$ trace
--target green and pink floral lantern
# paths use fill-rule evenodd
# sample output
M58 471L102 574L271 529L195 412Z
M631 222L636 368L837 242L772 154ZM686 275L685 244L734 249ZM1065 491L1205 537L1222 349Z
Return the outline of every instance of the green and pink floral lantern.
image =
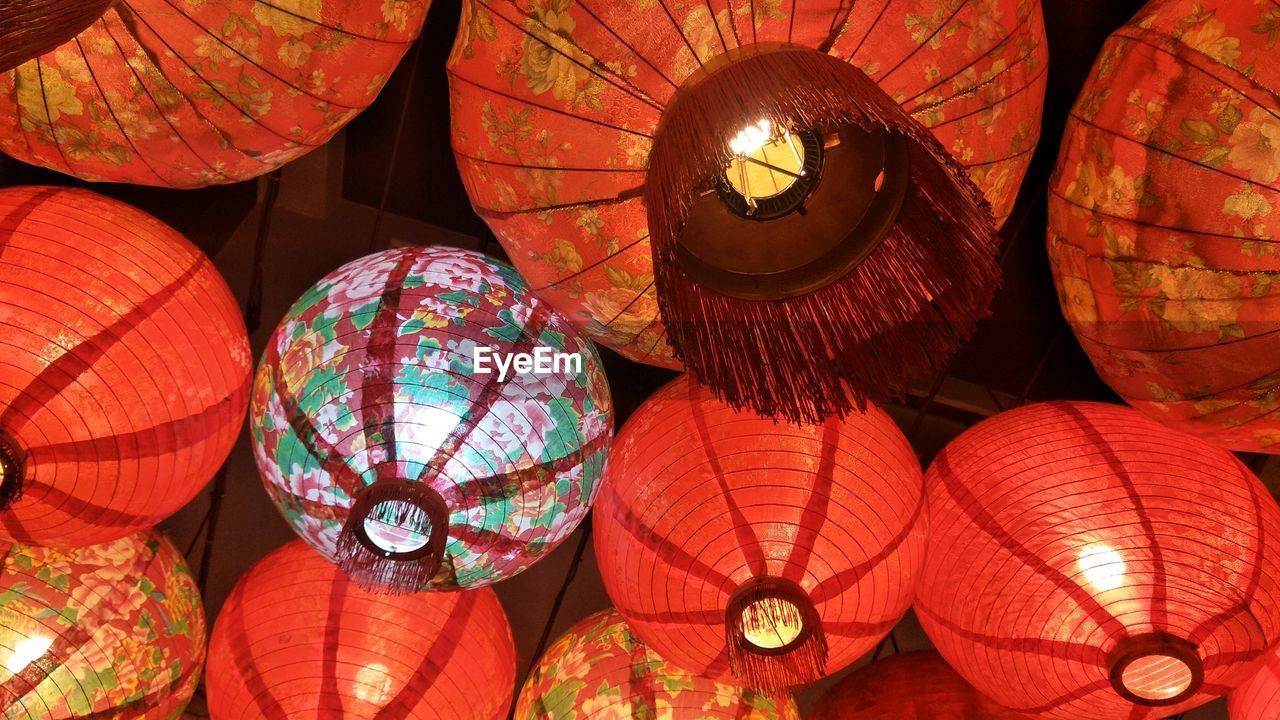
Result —
M535 298L513 268L472 251L437 247L390 250L354 261L323 278L294 304L269 342L255 382L251 406L251 423L256 456L267 490L288 522L312 547L336 562L360 585L389 592L481 587L521 572L563 540L584 519L594 500L612 432L611 396L594 348L559 314Z

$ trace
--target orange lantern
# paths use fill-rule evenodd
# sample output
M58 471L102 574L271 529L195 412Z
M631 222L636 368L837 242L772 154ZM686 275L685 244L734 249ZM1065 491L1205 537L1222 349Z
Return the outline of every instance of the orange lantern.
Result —
M206 683L209 711L214 720L317 718L503 720L510 708L515 679L515 649L507 618L492 589L393 596L375 595L362 590L301 541L293 541L259 561L241 578L220 612L211 638Z
M94 22L63 45L0 75L0 150L20 160L90 180L188 188L241 181L266 173L323 144L372 101L420 30L430 0L117 0Z
M942 361L962 342L986 307L999 272L991 216L979 196L984 193L1000 219L1007 215L1038 137L1047 55L1039 3L1025 0L959 3L947 11L930 0L784 3L776 0L689 1L636 4L605 0L467 1L450 63L455 153L474 205L536 290L602 341L635 360L676 367L677 359L730 403L809 422L850 409Z
M577 623L548 648L533 669L520 694L514 720L558 720L569 717L578 720L608 720L628 718L660 718L664 720L800 720L799 711L790 697L729 685L693 675L658 656L630 632L624 619L614 610L604 610Z
M1158 424L1130 408L1092 403L1059 402L1022 407L984 421L958 437L937 456L926 477L930 515L929 547L915 605L921 623L945 659L980 691L1007 708L1046 718L1114 720L1169 717L1221 695L1245 681L1259 660L1280 638L1280 551L1270 539L1280 537L1280 509L1260 481L1227 451Z
M114 540L160 522L194 497L226 458L238 434L249 398L250 353L245 328L235 299L208 258L171 228L127 205L81 190L46 187L19 187L0 190L0 467L0 537L40 545L77 546Z
M1229 720L1280 720L1280 649L1272 651L1252 678L1232 692L1229 698Z
M891 419L877 408L809 426L782 424L725 406L685 375L658 392L637 410L614 443L595 515L595 552L607 591L635 634L662 657L699 675L765 688L806 683L850 664L890 631L909 606L925 543L922 476L915 455Z
M1275 360L1280 350L1280 255L1276 251L1280 198L1280 103L1274 91L1280 81L1274 58L1274 5L1232 0L1152 0L1133 21L1110 38L1072 114L1050 197L1049 251L1064 313L1102 378L1134 407L1162 422L1240 451L1280 452L1280 379Z

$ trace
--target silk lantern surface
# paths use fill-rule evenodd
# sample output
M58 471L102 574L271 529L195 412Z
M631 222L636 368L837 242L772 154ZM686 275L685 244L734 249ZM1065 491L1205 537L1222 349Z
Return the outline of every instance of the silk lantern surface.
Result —
M950 664L978 689L1002 705L1042 718L1166 718L1219 696L1245 681L1257 662L1280 638L1280 559L1274 539L1280 531L1280 509L1260 481L1231 454L1194 437L1162 426L1129 408L1103 404L1058 402L1021 407L984 421L958 437L936 458L926 477L931 522L928 552L914 608L927 633Z
M501 605L492 589L389 597L365 592L344 576L340 570L299 541L293 541L255 564L238 582L220 612L211 637L206 685L209 711L214 720L345 718L424 720L500 720L508 714L514 690L516 653L510 627Z
M922 476L914 452L890 418L877 408L815 426L789 425L727 407L684 375L641 405L620 433L607 465L606 482L594 517L595 553L608 594L637 637L668 661L703 676L763 687L797 684L840 670L867 651L894 626L910 604L926 541Z
M640 4L607 0L537 0L527 3L467 0L450 63L454 150L473 204L536 290L593 336L633 360L676 367L658 305L643 192L652 139L677 92L698 69L718 63L734 50L782 43L820 50L860 68L932 134L965 166L1001 218L1007 216L1038 137L1048 55L1039 3L1031 0L940 3L933 0L817 1L733 0L719 3L685 0Z
M919 651L894 655L876 661L848 675L826 693L814 708L811 720L1028 720L1028 716L1001 707L975 690L934 651Z
M1277 452L1280 442L1280 267L1277 244L1280 163L1280 107L1274 89L1280 86L1280 72L1273 61L1275 9L1271 2L1222 0L1155 0L1109 40L1072 114L1050 194L1049 251L1064 313L1102 378L1134 407L1169 425L1239 451Z
M429 3L422 0L119 0L86 29L64 44L0 76L0 150L16 158L86 179L185 188L235 182L262 175L322 144L372 102L421 28Z
M1229 720L1280 720L1280 647L1270 653L1264 663L1250 679L1231 693L1228 699Z
M181 715L198 684L206 646L205 621L201 597L180 553L159 532L147 531L109 542L72 550L58 550L11 544L0 571L0 682L5 690L0 700L6 716L46 720L89 717L122 720L167 720Z
M322 279L294 304L270 340L254 386L251 419L256 456L267 490L290 524L311 546L338 562L360 583L394 591L482 586L517 574L551 550L583 520L593 501L613 427L609 390L595 351L563 317L536 299L511 267L471 251L439 247L391 250L353 261ZM577 365L553 356L541 370L500 372L491 356L476 367L477 347L505 358L544 352L576 355Z
M624 718L652 718L656 720L799 720L800 715L793 699L786 695L777 695L699 677L662 658L631 633L624 619L615 610L606 610L587 617L568 630L548 648L530 674L517 701L515 720L620 720Z
M0 494L13 503L0 513L0 537L49 546L75 546L110 541L158 523L194 497L226 458L241 427L249 396L251 356L240 311L224 280L206 256L171 228L127 205L81 190L46 187L0 189Z

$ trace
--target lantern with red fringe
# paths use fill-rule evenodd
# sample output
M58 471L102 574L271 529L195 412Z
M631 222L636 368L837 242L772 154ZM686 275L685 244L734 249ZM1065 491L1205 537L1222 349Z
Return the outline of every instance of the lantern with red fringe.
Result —
M558 720L562 718L600 719L611 718L660 718L668 720L799 720L801 714L790 696L730 685L694 675L656 654L631 632L623 618L614 610L604 610L580 621L549 647L533 669L518 698L514 720Z
M113 540L160 522L194 497L222 464L239 433L248 401L251 358L245 328L235 299L208 258L175 231L135 208L82 190L47 187L15 187L0 192L0 537L46 546L77 546Z
M812 425L779 424L753 413L732 410L685 375L646 401L624 427L612 452L595 518L595 552L607 592L636 635L662 657L699 675L760 687L780 687L805 683L842 669L869 649L893 627L909 606L924 547L923 487L919 465L907 441L888 416L877 408Z
M1230 720L1280 720L1280 647L1270 653L1265 662L1250 679L1230 694L1228 703Z
M568 321L533 296L513 268L472 251L435 247L392 250L353 261L320 280L293 305L270 340L253 389L251 421L256 458L269 494L294 529L318 551L337 562L362 586L395 592L485 585L517 574L550 551L579 525L593 502L613 427L608 386L593 347L575 333Z
M929 547L915 605L916 614L938 650L972 685L1005 707L1044 718L1114 720L1169 717L1220 696L1247 680L1259 659L1280 639L1280 517L1280 508L1259 480L1229 452L1158 424L1128 407L1058 401L1015 409L980 423L957 438L938 455L926 477L930 515Z
M1047 53L1039 5L1035 0L991 0L943 8L931 0L782 3L777 0L679 1L637 6L608 0L467 1L450 62L454 149L473 203L537 290L603 341L635 360L675 366L678 360L726 401L767 414L817 422L831 412L846 412L946 360L983 315L999 275L991 203L999 219L1007 215L1038 137Z
M1111 36L1072 114L1050 195L1049 251L1064 313L1102 378L1134 407L1162 422L1238 451L1280 453L1280 240L1280 99L1280 67L1275 62L1275 7L1272 3L1229 0L1153 0L1131 23Z
M321 145L372 102L420 31L430 0L117 0L111 3L81 2L75 22L89 25L73 37L58 33L66 42L19 66L0 65L0 118L0 151L24 161L90 180L188 188L236 182L266 173ZM15 60L25 60L26 48L14 47Z
M1028 716L1001 707L975 690L933 650L899 654L878 660L844 678L823 696L809 720L1030 720Z
M180 553L159 533L151 531L69 551L13 544L7 549L0 574L0 674L4 678L0 706L6 717L45 720L68 718L99 718L157 720L180 717L198 685L207 641L201 597Z
M257 562L238 582L220 612L210 642L206 684L209 713L218 720L341 718L436 718L452 720L504 720L511 704L515 680L516 651L506 616L492 589L392 597L366 593L300 541L294 541Z

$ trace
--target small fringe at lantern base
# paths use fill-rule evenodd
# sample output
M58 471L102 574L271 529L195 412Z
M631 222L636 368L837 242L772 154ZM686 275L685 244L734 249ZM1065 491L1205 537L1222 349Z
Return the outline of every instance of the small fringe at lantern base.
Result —
M112 4L113 0L0 0L0 72L6 72L30 60L53 50L74 37L98 19Z
M645 185L660 308L676 355L695 377L725 402L770 416L811 423L883 400L889 390L904 390L909 380L944 364L969 336L986 310L1000 279L999 244L989 206L966 172L922 125L913 119L859 69L815 50L785 46L747 46L735 58L687 83L664 113L654 143ZM679 263L678 246L693 201L733 158L725 139L764 118L778 127L827 130L841 127L884 128L907 139L910 167L909 188L895 223L866 258L840 279L805 295L775 300L746 300L717 293L694 280Z
M357 585L369 591L387 594L407 594L425 589L443 564L448 529L448 511L442 497L422 482L383 479L369 486L357 495L338 539L336 552L338 565ZM381 517L400 527L424 528L428 534L426 544L410 551L395 551L379 546L366 530L365 521L380 505L392 505L394 514L391 518Z
M779 578L761 578L752 581L735 593L728 606L726 629L726 644L731 672L740 680L752 687L773 690L811 683L825 676L828 648L820 617L812 602L799 586ZM777 647L764 647L749 639L767 629L794 628L796 632L794 639Z

